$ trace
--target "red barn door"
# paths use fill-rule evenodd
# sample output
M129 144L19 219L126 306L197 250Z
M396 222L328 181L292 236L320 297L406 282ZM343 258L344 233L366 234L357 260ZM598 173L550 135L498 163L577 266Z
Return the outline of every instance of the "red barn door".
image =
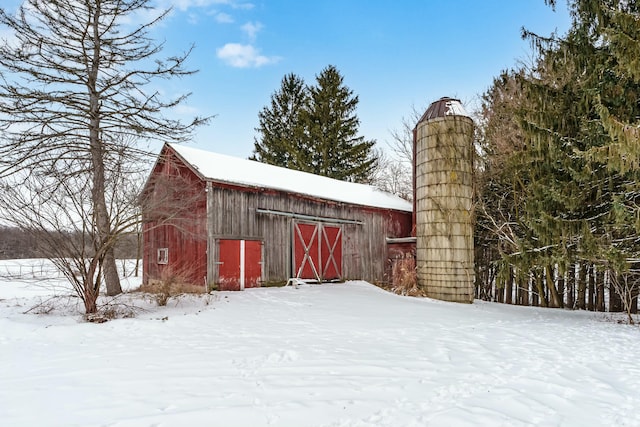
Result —
M308 223L294 222L293 250L293 264L295 277L303 279L314 279L320 281L338 279L342 277L342 231L340 227L320 224L321 223Z
M262 242L250 240L219 239L218 281L220 290L241 290L252 287L259 287L262 270Z
M322 276L323 280L329 280L340 279L342 276L342 231L341 227L324 225L321 230L321 254Z
M260 285L260 281L262 277L262 241L246 240L244 243L244 288L259 287Z
M302 223L294 222L294 271L295 277L303 279L312 279L321 280L319 265L319 224L311 223Z

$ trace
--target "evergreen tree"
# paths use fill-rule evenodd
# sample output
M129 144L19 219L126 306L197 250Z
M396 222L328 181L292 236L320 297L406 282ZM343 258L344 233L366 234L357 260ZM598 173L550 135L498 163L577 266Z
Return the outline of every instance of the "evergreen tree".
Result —
M490 290L494 276L500 287L511 289L514 271L523 279L529 272L529 266L522 267L521 257L527 252L523 248L527 230L520 214L526 201L525 194L526 183L530 181L528 169L521 167L519 160L527 148L521 125L517 118L517 112L524 107L526 102L520 82L523 75L523 70L502 72L500 76L494 79L491 87L483 94L481 108L477 122L477 140L481 154L476 170L476 216L474 236L478 263L477 279L478 285ZM511 301L510 293L505 300Z
M317 77L317 86L305 86L304 81L294 74L288 74L282 80L280 89L271 95L271 104L263 108L259 115L259 127L255 129L259 134L254 143L254 152L249 159L353 182L371 182L379 158L373 149L375 141L365 141L363 136L358 136L359 121L355 113L358 99L349 88L343 84L343 78L334 66L328 66Z
M373 148L375 141L366 141L363 136L358 136L359 120L355 112L359 99L343 82L343 78L335 66L329 64L316 78L316 85L309 88L309 95L308 106L303 115L307 141L307 146L311 151L311 165L314 173L342 180L357 182L369 182L377 161Z
M513 270L527 279L533 277L540 304L562 306L561 280L553 279L557 267L560 279L566 271L570 282L574 266L580 265L580 275L595 265L597 271L610 270L610 281L629 311L635 306L640 277L636 260L640 258L640 147L638 140L640 126L640 73L638 66L640 19L636 2L617 0L600 1L574 0L570 2L572 25L566 36L543 37L525 31L524 36L530 39L538 55L531 70L501 75L484 97L481 127L481 139L485 156L481 171L477 241L495 248L487 258L505 274L498 275L498 282L511 277ZM584 307L584 280L580 280L578 306ZM554 7L556 1L546 1Z
M270 106L265 106L259 113L259 126L256 130L260 136L255 138L253 155L249 159L297 170L310 171L308 151L304 145L304 129L301 117L302 112L306 105L307 91L303 79L292 73L285 76L282 80L280 89L272 94Z
M570 3L573 22L567 36L544 38L525 31L539 54L534 71L521 80L527 104L519 115L527 146L522 155L515 159L522 170L527 170L529 179L523 187L526 201L521 212L521 219L527 231L522 239L521 264L532 269L558 265L561 273L571 264L580 261L611 270L615 277L630 278L627 274L640 253L638 244L640 193L640 170L637 166L638 150L637 139L626 138L638 129L640 83L629 69L634 60L628 55L634 51L617 48L615 40L623 34L638 34L637 10L634 2L576 0ZM621 21L636 23L623 31ZM554 286L549 286L550 297L556 298Z

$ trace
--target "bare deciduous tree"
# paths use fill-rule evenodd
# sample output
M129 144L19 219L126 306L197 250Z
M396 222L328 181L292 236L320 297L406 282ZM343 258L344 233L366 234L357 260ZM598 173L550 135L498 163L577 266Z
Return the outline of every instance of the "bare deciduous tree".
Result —
M373 182L379 188L397 195L407 200L413 200L413 173L412 169L413 159L413 131L423 113L413 105L409 117L403 117L401 121L401 127L391 131L391 141L386 143L390 150L389 155L381 151L378 152L379 160L376 170L374 171Z
M0 179L4 179L4 190L13 192L14 207L4 202L9 221L22 200L25 213L30 212L38 226L45 225L39 215L41 209L49 215L57 211L65 219L60 224L52 220L47 226L52 231L59 227L81 228L91 241L92 251L80 252L85 259L77 260L86 272L81 286L84 293L94 292L101 272L105 280L108 295L121 292L113 249L123 220L112 210L120 201L129 163L144 158L146 154L139 144L142 140L187 141L194 128L209 119L197 117L187 123L165 117L164 112L182 103L188 95L166 100L150 85L158 80L189 75L194 72L183 68L189 52L163 60L156 59L163 48L149 37L150 28L166 17L169 11L160 12L156 18L140 24L131 24L152 9L149 0L26 0L14 15L0 8L0 24L12 31L13 39L0 42ZM22 183L28 183L23 193L15 191ZM32 207L23 197L28 195L33 198ZM23 227L30 226L22 220L13 222ZM96 308L85 303L88 312Z

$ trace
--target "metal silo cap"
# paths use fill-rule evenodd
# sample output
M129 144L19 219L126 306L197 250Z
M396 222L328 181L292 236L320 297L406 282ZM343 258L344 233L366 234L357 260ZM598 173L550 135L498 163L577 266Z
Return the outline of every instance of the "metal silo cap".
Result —
M469 117L468 113L465 110L460 100L448 97L443 97L432 103L421 118L418 123L436 118L450 116L464 116Z

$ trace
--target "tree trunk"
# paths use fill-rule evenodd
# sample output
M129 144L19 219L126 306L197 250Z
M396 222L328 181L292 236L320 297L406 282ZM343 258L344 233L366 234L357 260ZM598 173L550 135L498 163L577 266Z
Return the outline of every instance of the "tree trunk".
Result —
M499 288L496 281L495 299L497 302L504 303L505 285L503 282Z
M96 3L93 20L96 24L92 26L93 50L92 62L88 73L89 105L89 137L93 176L92 187L92 200L97 238L95 244L96 256L104 256L104 277L108 295L116 295L122 292L116 265L113 249L114 243L111 228L110 219L105 196L105 177L104 148L100 130L100 95L96 88L100 65L101 39L98 24L101 12L99 3Z
M553 278L554 267L552 265L548 265L546 269L545 268L546 274L546 279L547 287L549 291L551 303L551 307L558 308L563 308L563 302L560 297Z
M620 282L617 286L613 283L610 283L609 290L609 312L623 312L623 302L622 298L619 293L623 289L624 285ZM618 277L614 271L610 271L611 277L611 281L624 280L623 278Z
M512 290L513 284L513 271L512 267L509 267L509 273L507 277L507 281L505 285L505 303L509 304L513 304L512 298L513 288Z
M518 305L529 305L529 279L524 277L520 276L517 279L517 296L518 294L517 300Z
M103 261L103 271L106 288L108 296L114 296L122 293L118 271L113 246L110 246L106 251Z
M577 295L576 308L582 310L586 309L586 280L587 266L586 262L581 262L579 265L578 281L577 286L578 290L577 291Z
M83 302L85 307L85 314L93 314L97 312L97 304L96 304L98 293L93 291L92 283L86 283L85 281L84 286L85 287L84 292Z
M559 298L561 303L561 307L564 307L564 303L565 299L564 300L565 290L565 273L560 274L560 272L559 271L557 282L557 287Z
M595 265L590 265L588 270L586 279L588 283L587 286L588 286L587 309L589 311L595 311L595 298L596 294L595 271Z
M595 274L596 296L596 310L600 312L605 312L605 294L604 273L604 269L601 267L596 269Z
M86 272L83 276L83 289L82 298L85 308L85 314L93 314L97 312L97 306L96 302L99 295L99 285L98 287L100 271L96 271L98 266L98 261L94 257L91 261Z
M575 307L575 263L571 263L568 269L567 278L566 288L567 300L567 308L574 309Z
M640 285L636 282L635 282L631 291L631 296L632 296L631 300L630 313L633 314L637 314L638 312L638 299L640 291Z
M537 297L539 304L543 307L549 307L548 300L545 293L545 287L543 281L543 271L534 271L533 275L533 279L535 282L535 286L537 290Z
M140 262L142 258L142 237L143 235L139 228L137 234L137 250L136 255L137 253L135 264L135 277L139 277Z

